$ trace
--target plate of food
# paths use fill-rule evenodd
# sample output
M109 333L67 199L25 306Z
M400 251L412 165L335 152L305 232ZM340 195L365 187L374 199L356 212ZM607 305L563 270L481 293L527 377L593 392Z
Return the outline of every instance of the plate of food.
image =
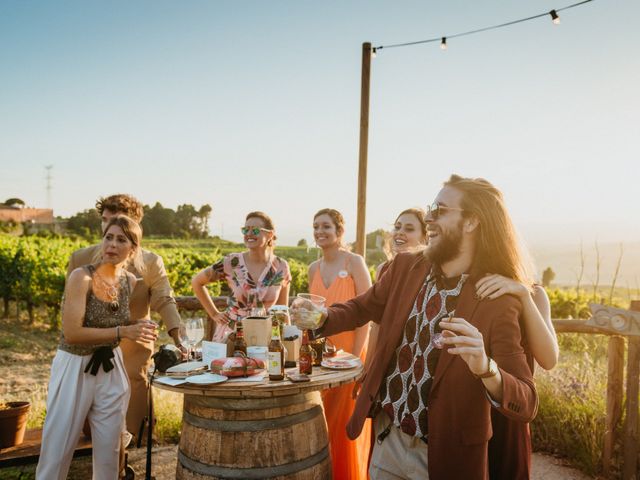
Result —
M361 361L357 358L328 358L324 357L320 365L325 368L337 370L343 370L355 368L361 365Z
M190 384L203 385L210 385L220 383L225 381L228 379L226 376L210 373L204 373L202 374L190 376L185 381Z
M185 378L193 375L197 375L205 372L208 368L207 363L200 361L193 361L181 363L172 367L168 368L165 373L168 376Z

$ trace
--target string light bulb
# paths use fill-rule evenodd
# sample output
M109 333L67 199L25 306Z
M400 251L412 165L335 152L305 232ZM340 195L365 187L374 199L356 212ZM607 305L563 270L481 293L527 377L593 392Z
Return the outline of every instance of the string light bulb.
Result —
M447 44L446 37L442 37L440 45L440 48L443 50L447 50Z
M560 18L557 13L555 9L553 11L552 9L549 13L552 19L552 23L555 25L559 25L560 23Z
M373 47L371 53L371 58L376 58L377 54L377 48L375 47Z

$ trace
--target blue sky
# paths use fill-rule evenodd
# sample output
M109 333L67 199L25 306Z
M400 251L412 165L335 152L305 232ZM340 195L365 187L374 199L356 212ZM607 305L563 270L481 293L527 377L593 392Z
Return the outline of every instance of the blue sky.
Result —
M54 213L65 216L92 206L98 196L118 192L132 193L148 204L157 201L173 208L182 203L213 205L212 232L238 241L245 213L260 208L274 217L282 244L291 244L303 237L311 239L312 214L325 206L342 210L348 222L347 239L355 237L361 43L383 45L443 36L529 16L573 3L543 0L537 2L461 1L438 2L162 1L111 2L3 0L0 11L0 200L18 195L33 206L46 206L45 165L52 164ZM549 17L481 34L450 40L446 53L433 44L382 50L372 64L367 230L389 227L402 208L430 203L449 173L486 177L503 189L517 225L528 244L639 241L638 202L640 86L638 1L597 1L560 13L562 24L553 26Z

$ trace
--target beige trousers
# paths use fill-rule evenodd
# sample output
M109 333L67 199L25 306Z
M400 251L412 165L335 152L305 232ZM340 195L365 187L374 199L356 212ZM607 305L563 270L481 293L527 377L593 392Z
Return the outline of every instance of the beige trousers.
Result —
M418 438L406 434L393 424L384 412L380 412L374 420L375 440L369 471L371 480L428 479L427 444ZM391 424L390 432L380 445L377 441L377 436Z
M154 342L142 344L126 339L122 339L120 345L123 354L125 370L128 376L131 387L131 396L128 409L126 415L126 429L137 438L143 420L148 413L148 383L147 372L151 362L151 358L154 348Z
M86 418L92 430L93 472L93 480L117 480L119 473L119 451L129 393L129 387L120 349L116 348L114 352L114 369L106 374L101 367L96 376L83 372L92 355L79 356L58 349L52 364L47 401L47 413L43 430L40 456L36 471L36 480L65 480Z

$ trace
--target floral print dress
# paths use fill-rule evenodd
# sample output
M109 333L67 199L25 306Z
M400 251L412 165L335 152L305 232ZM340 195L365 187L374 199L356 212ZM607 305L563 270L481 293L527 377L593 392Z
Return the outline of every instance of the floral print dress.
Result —
M282 288L286 287L292 280L288 263L282 258L273 255L271 260L258 278L254 280L251 276L245 263L243 253L231 253L218 262L212 265L213 275L211 281L226 281L232 293L228 300L228 308L227 313L230 319L234 321L250 315L252 309L262 307L267 310L276 303Z

